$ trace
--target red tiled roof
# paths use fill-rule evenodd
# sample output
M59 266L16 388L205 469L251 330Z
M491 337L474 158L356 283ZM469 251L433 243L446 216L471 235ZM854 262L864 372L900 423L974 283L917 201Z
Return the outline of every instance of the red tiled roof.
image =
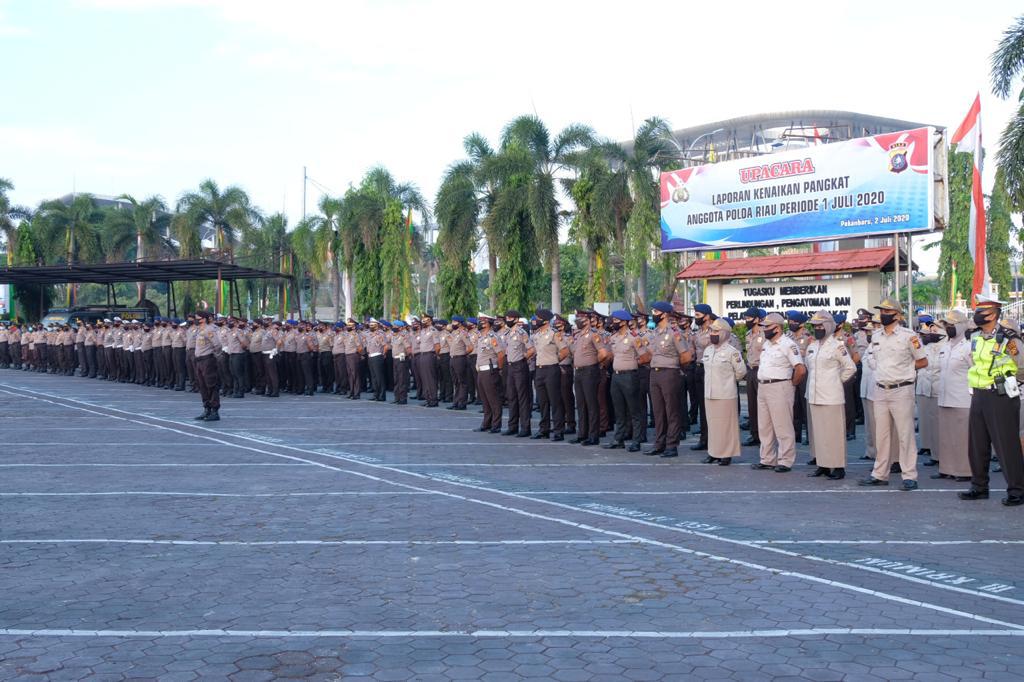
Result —
M721 260L697 260L675 275L677 279L728 279L755 278L837 273L891 269L894 253L892 246L816 253L804 253L770 256L728 258ZM905 268L905 261L901 260L901 268Z

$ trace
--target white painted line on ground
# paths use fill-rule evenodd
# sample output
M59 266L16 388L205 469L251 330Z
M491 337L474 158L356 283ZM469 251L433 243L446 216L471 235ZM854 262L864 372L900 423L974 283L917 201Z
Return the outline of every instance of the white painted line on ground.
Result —
M14 463L0 464L0 468L44 468L99 467L309 467L313 465L304 462L286 463L276 462L272 463Z
M815 545L819 544L830 545L919 545L934 546L979 544L984 545L1009 545L1024 544L1024 540L1018 540L1014 539L1004 540L989 539L989 540L858 540L753 540L752 543L757 544L788 545Z
M360 491L304 492L256 493L187 492L139 491L104 491L102 492L0 492L0 497L77 497L100 496L169 496L192 497L220 497L243 498L331 496L383 496L406 495L423 495L430 494L414 491Z
M611 530L450 492L436 491L349 469L344 469L293 456L236 444L239 449L310 463L328 469L408 489L425 491L538 520L544 520L578 529L636 542L714 561L721 562L784 577L790 577L909 606L914 606L949 615L1024 631L1024 625L1000 620L964 611L800 572L784 570L762 564L692 549L684 546ZM918 579L867 566L821 558L702 532L683 529L647 521L574 506L463 482L449 481L341 456L318 453L325 456L368 468L402 474L430 481L538 503L571 511L650 526L742 546L756 548L792 557L814 560L829 564L860 568L933 587L1023 605L1017 600ZM229 442L210 436L203 436L156 424L148 424L129 417L121 417L88 409L97 406L78 400L1 384L5 387L25 392L0 391L6 393L85 412L222 443ZM297 447L280 444L273 447L312 454L317 454ZM220 433L215 429L194 425L195 429L215 434ZM82 407L55 402L50 398L90 406ZM256 439L242 436L234 437L259 443ZM170 420L152 417L154 421L174 423ZM132 413L114 408L107 408L128 415Z
M27 629L0 629L0 636L33 637L104 637L127 638L206 637L277 639L275 638L370 638L379 639L402 638L553 638L557 637L607 639L709 639L764 638L849 635L862 636L958 637L963 636L998 637L1024 637L1024 630L1000 629L885 629L863 628L816 628L812 629L713 631L645 631L623 630L345 630L235 630L213 629L179 630Z
M389 467L463 467L470 468L474 467L487 468L542 468L605 467L651 467L708 466L700 463L688 462L661 463L657 462L604 462L554 463L499 463L433 462L411 462L407 463L384 463Z
M544 490L526 491L515 491L520 494L527 495L596 495L659 496L696 495L757 495L762 494L783 495L806 494L841 494L854 493L859 494L906 493L900 489L888 490L849 488L838 488L834 489L808 490L804 489L794 490L693 490L671 491L614 491L568 490L548 491ZM919 489L920 492L937 493L955 493L964 490L960 489L946 488L948 489Z
M228 541L125 539L86 538L82 539L0 539L0 544L114 544L159 545L214 546L283 546L304 545L327 546L432 546L526 546L541 545L545 546L558 545L635 545L640 543L630 540L496 540L485 541L463 540L439 541L415 540L339 540L335 541L317 540L257 541Z

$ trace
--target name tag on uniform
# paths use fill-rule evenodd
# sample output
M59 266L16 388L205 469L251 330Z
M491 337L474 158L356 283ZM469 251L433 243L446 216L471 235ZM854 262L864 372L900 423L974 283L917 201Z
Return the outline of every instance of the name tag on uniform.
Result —
M377 357L382 355L382 354L378 352L376 353L371 353L370 352L369 357Z

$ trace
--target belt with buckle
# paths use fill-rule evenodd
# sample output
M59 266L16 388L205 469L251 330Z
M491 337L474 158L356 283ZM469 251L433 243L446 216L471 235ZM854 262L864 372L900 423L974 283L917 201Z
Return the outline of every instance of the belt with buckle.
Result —
M780 382L789 381L789 378L785 378L781 379L765 379L763 380L759 379L758 382L760 384L770 384Z
M880 382L876 382L877 387L888 390L909 386L915 383L914 379L902 382L889 384L885 384Z
M634 373L638 370L634 369L629 369L631 370L613 370L614 374L618 375L619 374L625 374Z

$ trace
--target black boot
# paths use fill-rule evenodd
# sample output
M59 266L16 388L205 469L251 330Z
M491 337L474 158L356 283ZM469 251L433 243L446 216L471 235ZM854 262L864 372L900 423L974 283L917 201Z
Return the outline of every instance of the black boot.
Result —
M215 410L210 410L209 414L206 416L205 421L219 421L220 419L219 414L219 410L213 409Z
M828 473L828 478L832 480L839 480L845 478L845 468L839 467L841 468L833 468L829 474Z
M204 409L204 413L194 418L196 420L201 421L206 420L209 415L210 415L211 411L209 408L205 408L207 409Z
M809 477L818 477L828 475L830 473L828 468L818 466L815 471L807 475Z

